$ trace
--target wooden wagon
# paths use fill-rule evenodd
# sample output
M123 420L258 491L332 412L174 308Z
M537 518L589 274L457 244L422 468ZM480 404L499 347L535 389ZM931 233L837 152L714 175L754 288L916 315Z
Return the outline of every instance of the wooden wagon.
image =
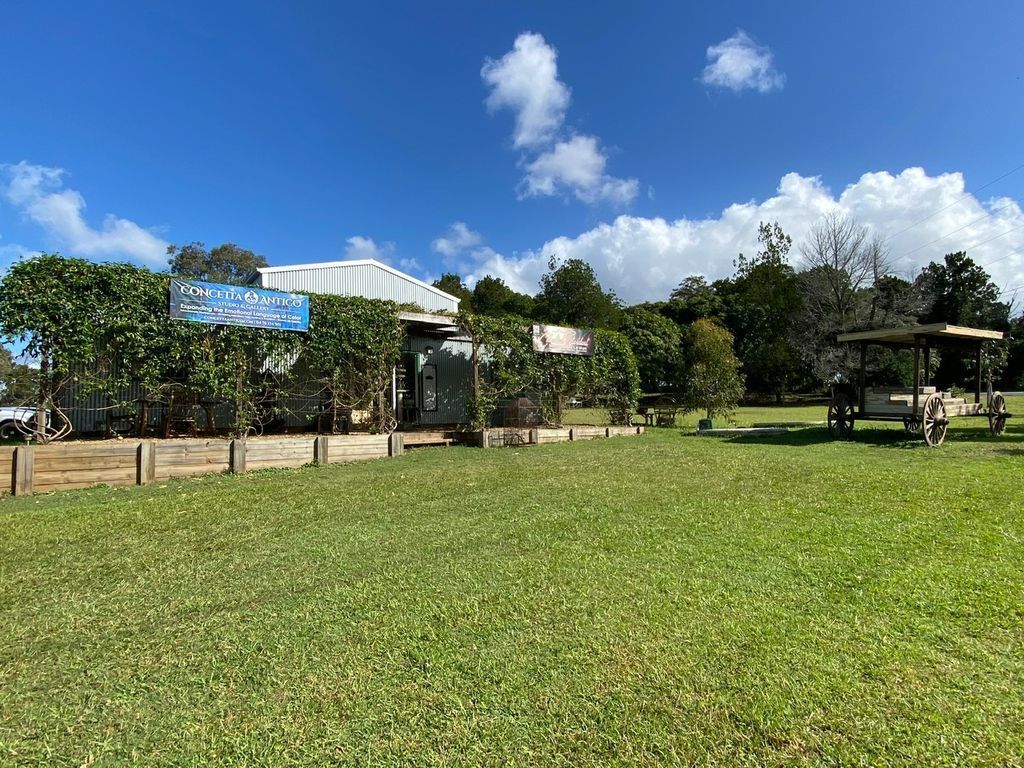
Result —
M835 386L828 411L828 427L834 438L849 438L857 421L901 421L908 432L921 433L929 446L940 446L945 437L950 417L986 417L993 435L1003 434L1009 416L1004 396L999 392L992 393L989 381L987 402L982 403L982 347L985 342L1001 340L1004 336L1001 332L957 326L940 323L902 328L875 330L842 334L837 337L839 342L859 345L860 357L857 385ZM962 353L973 353L975 364L973 402L924 385L931 378L931 351L939 348ZM913 350L914 387L865 387L867 348L871 345Z

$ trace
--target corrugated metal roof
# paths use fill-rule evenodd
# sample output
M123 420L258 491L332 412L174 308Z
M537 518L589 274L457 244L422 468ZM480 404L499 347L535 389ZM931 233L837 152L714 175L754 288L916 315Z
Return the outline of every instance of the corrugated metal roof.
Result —
M262 287L285 291L301 291L389 300L399 303L416 305L426 310L458 312L459 299L443 291L385 264L372 259L363 259L261 268L257 270L256 283Z

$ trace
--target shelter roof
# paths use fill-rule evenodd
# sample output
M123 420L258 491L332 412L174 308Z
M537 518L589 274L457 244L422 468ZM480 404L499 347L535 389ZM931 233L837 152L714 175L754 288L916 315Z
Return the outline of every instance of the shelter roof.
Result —
M916 339L947 341L971 341L1002 340L1004 336L1003 332L939 323L887 329L878 329L841 334L836 338L839 342L862 341L871 341L895 344L914 344Z

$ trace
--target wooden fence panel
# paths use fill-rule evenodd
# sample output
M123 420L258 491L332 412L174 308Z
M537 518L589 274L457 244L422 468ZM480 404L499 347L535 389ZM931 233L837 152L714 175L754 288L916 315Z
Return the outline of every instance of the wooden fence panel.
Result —
M11 445L0 446L0 496L11 494L13 485L13 468L15 447Z
M553 429L547 428L537 430L538 442L540 444L563 442L570 440L570 429Z
M83 488L99 484L116 485L133 485L136 481L137 451L137 440L123 443L105 443L65 445L39 445L34 450L33 492L45 492Z
M606 427L580 426L572 428L573 436L573 441L587 440L606 437Z
M273 468L295 468L314 461L314 447L315 439L310 436L301 438L281 439L250 439L246 441L246 470Z
M184 440L156 441L155 452L155 480L159 482L174 478L213 473L226 472L229 468L229 442L224 440L212 439L208 440Z
M389 435L333 435L328 437L328 463L340 463L366 459L387 457L389 453Z

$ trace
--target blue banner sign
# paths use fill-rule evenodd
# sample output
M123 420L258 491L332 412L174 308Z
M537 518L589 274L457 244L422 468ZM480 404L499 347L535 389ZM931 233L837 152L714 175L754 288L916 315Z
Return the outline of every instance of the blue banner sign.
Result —
M304 332L308 330L309 314L309 296L272 291L246 286L239 286L184 280L172 278L170 288L170 316L174 318L210 324L244 326L260 328L290 330Z

